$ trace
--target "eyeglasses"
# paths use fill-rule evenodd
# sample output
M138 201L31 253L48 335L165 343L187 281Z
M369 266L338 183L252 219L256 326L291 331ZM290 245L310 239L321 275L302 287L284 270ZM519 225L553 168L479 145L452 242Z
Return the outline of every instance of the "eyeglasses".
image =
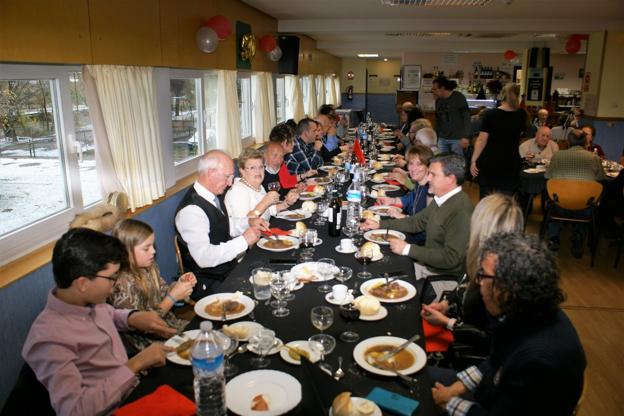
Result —
M110 276L97 275L97 274L90 277L99 278L97 277L101 278L106 279L112 282L114 282L117 280L118 276L118 274L116 273Z
M482 272L477 272L476 277L476 282L480 284L483 280L488 279L493 279L497 277L494 275L488 275Z

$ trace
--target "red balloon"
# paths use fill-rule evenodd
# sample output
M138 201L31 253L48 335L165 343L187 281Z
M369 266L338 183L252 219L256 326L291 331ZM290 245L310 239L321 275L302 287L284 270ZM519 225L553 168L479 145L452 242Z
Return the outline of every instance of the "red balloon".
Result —
M504 58L508 61L510 61L517 57L517 54L512 50L506 50L504 53Z
M581 47L581 43L579 38L575 36L571 36L567 41L565 46L565 50L570 54L575 54L579 51Z
M259 44L260 48L266 52L270 52L270 51L274 50L277 45L277 44L275 36L271 35L265 35L259 40Z
M216 15L205 21L203 25L208 26L214 30L217 34L219 40L225 40L228 36L232 34L232 26L229 20L224 16L220 15Z

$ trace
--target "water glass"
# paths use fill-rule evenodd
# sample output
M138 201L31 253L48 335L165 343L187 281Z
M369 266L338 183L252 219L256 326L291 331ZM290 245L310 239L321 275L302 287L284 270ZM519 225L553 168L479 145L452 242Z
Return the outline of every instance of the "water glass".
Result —
M275 273L270 283L271 292L273 296L277 299L277 304L276 302L277 309L273 310L272 313L275 317L284 317L289 315L290 311L285 307L286 303L285 299L290 292L289 283L285 277L283 273Z
M339 271L335 276L336 280L344 284L346 282L351 279L352 275L352 269L348 267L344 266L340 266L342 267L339 267Z
M262 267L252 270L252 277L254 297L258 300L267 300L271 298L270 284L272 273L272 269Z
M309 252L314 253L314 246L318 237L318 233L316 229L311 229L309 228L303 236L301 241L301 245L305 248L310 249Z
M332 325L334 320L334 312L332 308L325 306L316 306L311 309L311 321L313 326L318 329L321 333Z
M230 377L238 373L238 367L229 360L230 356L236 351L239 344L238 338L229 336L222 331L215 331L218 340L223 350L225 359L224 360L224 373L226 377Z
M321 199L317 201L317 207L316 214L317 212L317 217L314 223L316 225L317 225L321 226L326 224L326 220L325 216L324 216L329 204L327 200L328 199L322 198Z
M308 344L310 348L314 352L318 352L321 356L319 367L328 371L332 374L332 369L330 365L324 362L325 355L330 354L334 349L336 345L336 341L334 337L330 335L326 334L317 334L312 336L308 340Z
M266 356L273 346L275 342L275 332L262 327L255 335L250 338L249 342L254 348L258 352L259 356L251 359L251 365L256 368L264 368L268 366L270 362L270 359L266 357Z
M335 261L330 258L322 258L318 260L319 266L319 271L323 278L324 283L320 286L319 285L318 291L322 293L329 293L331 290L331 286L326 283L329 280L333 279L334 275L335 268Z

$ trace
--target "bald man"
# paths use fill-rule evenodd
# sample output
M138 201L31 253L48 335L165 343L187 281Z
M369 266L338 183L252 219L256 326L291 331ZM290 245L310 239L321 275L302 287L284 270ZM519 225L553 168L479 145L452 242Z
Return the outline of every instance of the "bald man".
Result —
M281 167L284 159L284 150L282 144L278 142L269 142L266 146L264 152L265 175L262 186L268 191L268 184L272 182L280 182L279 173ZM280 195L284 195L289 191L282 186L280 190Z
M521 157L530 162L539 163L544 159L549 161L559 149L558 145L552 139L551 129L547 126L543 126L538 129L535 138L523 142L519 147L519 152Z
M268 229L268 223L262 218L239 219L229 218L222 196L226 189L231 186L234 176L234 165L230 156L219 150L214 150L207 153L200 159L198 168L199 176L194 185L190 187L177 208L175 218L175 228L183 263L185 270L193 272L198 279L191 298L197 300L216 292L221 282L226 278L237 263L236 258L258 241L261 231ZM235 232L241 236L234 238L230 237Z

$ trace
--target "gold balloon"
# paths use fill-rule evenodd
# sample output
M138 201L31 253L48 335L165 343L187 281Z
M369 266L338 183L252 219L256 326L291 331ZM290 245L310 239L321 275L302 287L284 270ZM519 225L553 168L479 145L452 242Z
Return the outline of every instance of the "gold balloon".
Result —
M244 61L250 61L254 58L256 51L256 39L254 35L250 33L243 35L241 42L241 59Z

